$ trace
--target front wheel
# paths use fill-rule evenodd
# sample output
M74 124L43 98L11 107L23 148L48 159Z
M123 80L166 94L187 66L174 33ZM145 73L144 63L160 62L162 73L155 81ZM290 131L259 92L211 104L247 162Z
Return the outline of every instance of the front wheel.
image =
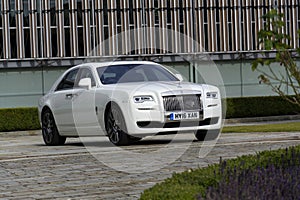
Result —
M52 112L48 109L44 111L42 115L42 132L44 143L47 145L62 145L65 143L66 139L66 137L60 136L54 119Z
M125 120L121 110L117 105L113 104L111 104L111 105L107 112L105 121L105 125L106 131L110 141L115 145L119 146L120 145L127 145L131 143L132 141L131 137L127 134L127 130Z
M200 130L196 131L195 136L199 141L210 140L215 140L218 136L220 134L220 130L218 129L216 130Z

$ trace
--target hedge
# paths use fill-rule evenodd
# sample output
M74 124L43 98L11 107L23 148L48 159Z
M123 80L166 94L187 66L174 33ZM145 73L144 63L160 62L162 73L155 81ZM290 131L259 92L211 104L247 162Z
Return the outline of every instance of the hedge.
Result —
M226 101L227 107L226 118L234 118L257 117L270 116L289 115L300 114L300 107L298 107L289 103L280 97L274 96L268 97L255 97L233 98L228 98ZM38 118L38 110L34 106L29 108L4 108L0 109L0 132L7 131L32 130L36 129L40 129L40 126Z
M4 108L0 109L0 130L1 132L10 131L31 130L41 129L40 128L40 126L38 118L38 109L36 108L31 107L29 108Z
M227 107L226 114L226 118L235 118L256 117L272 116L287 115L292 115L299 114L300 112L300 107L298 107L288 102L281 97L277 96L270 96L266 97L255 97L233 98L228 98L226 101Z

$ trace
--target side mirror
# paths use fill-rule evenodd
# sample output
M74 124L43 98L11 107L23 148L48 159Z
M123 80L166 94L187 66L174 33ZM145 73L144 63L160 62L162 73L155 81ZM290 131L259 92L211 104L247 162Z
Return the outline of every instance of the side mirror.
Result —
M78 84L79 87L84 88L88 90L92 89L91 88L91 84L92 86L91 82L91 78L84 78L80 80Z
M181 82L184 80L181 74L175 74L175 75L179 80Z

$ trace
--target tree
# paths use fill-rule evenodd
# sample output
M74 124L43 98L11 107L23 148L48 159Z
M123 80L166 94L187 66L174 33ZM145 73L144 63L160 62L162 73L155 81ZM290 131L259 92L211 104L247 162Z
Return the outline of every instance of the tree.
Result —
M300 55L300 47L294 52L289 44L290 38L287 34L284 33L285 27L283 20L284 15L277 12L277 10L271 10L265 15L263 17L266 22L264 29L260 30L258 34L259 42L260 45L263 45L264 49L268 51L275 51L276 56L273 58L259 58L255 60L252 64L252 71L256 70L260 73L259 78L260 83L263 83L271 87L274 92L278 94L291 103L296 105L300 107L300 71L294 59ZM275 63L279 63L286 75L284 76L283 72L275 71L271 66ZM285 89L290 87L294 94L295 95L288 95L285 90ZM298 35L300 36L300 31L298 31Z

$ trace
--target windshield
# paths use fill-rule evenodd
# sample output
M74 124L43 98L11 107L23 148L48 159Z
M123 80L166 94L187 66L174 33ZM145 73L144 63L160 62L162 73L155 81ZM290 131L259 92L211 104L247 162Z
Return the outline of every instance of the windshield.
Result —
M135 82L158 81L179 81L176 77L167 70L162 67L158 65L144 64L128 64L124 65L116 65L104 67L101 67L97 68L98 75L103 85L104 84L111 84L131 82Z

